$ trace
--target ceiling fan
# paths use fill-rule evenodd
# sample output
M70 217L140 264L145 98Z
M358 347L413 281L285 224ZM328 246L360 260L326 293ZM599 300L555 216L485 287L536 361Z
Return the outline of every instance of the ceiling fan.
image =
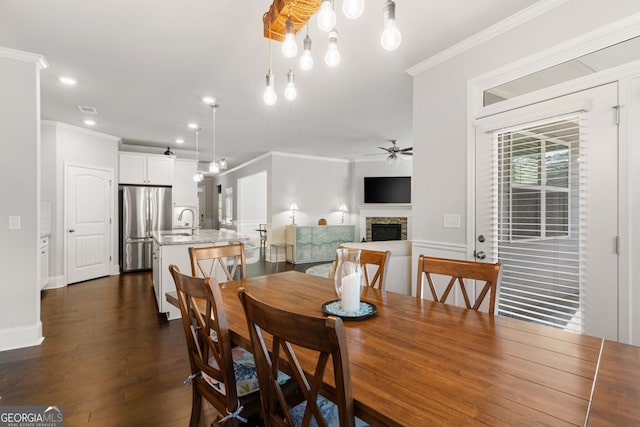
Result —
M393 139L389 140L392 144L392 146L387 148L388 147L377 147L386 152L384 153L376 153L371 155L388 154L387 161L392 162L402 158L399 156L403 155L408 156L412 156L412 151L413 147L401 148L398 145L397 140Z

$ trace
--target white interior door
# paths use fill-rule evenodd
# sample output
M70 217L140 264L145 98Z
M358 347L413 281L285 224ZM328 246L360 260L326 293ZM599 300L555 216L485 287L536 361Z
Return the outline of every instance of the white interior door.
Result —
M66 191L67 275L67 284L109 275L110 269L111 239L111 226L110 222L112 209L111 202L111 171L102 169L68 165L65 185Z
M476 226L475 256L479 258L502 263L497 313L611 339L618 340L618 259L616 246L618 230L618 132L616 120L617 82L479 119L476 124Z

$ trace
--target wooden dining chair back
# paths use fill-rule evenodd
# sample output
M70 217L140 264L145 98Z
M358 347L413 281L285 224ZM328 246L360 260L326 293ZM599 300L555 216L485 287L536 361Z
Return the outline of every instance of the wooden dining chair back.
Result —
M265 426L303 426L316 425L321 426L338 425L344 427L363 425L362 420L355 419L345 332L342 320L335 317L319 317L297 314L277 308L255 298L245 288L240 288L238 293L244 309L249 329L249 333L253 347L260 386L263 412L263 421ZM301 404L290 407L274 374L283 366L288 367L301 390L303 400ZM329 358L332 362L335 391L333 402L320 394ZM307 366L303 369L296 356L293 346L311 350L314 366ZM271 339L270 349L262 333L266 332Z
M388 270L387 266L391 256L391 251L379 251L360 249L353 249L355 250L361 250L360 263L363 269L365 278L365 285L373 288L384 289L384 285L386 281L386 273ZM344 246L340 244L339 249L352 249ZM337 256L333 266L334 270L338 261Z
M245 249L243 243L232 243L234 244L218 245L214 246L197 248L192 247L188 248L191 261L192 276L197 277L214 277L218 282L229 281L246 277L246 266ZM223 281L220 275L216 275L215 272L222 272Z
M458 283L467 308L475 310L479 310L488 292L489 294L488 313L494 314L495 306L496 290L501 264L438 258L420 255L418 260L417 297L423 299L423 283L426 278L434 301L445 303L456 283ZM472 306L469 296L467 285L464 281L466 279L470 280L485 281ZM447 286L441 296L437 294L433 279L433 274L446 276L450 278Z
M191 368L191 373L185 383L190 384L193 390L190 426L194 427L198 425L201 412L201 402L203 397L214 406L217 412L223 416L236 413L243 406L242 412L236 415L246 418L260 416L260 404L256 372L243 372L243 376L237 376L233 365L247 358L245 349L232 347L224 310L220 286L212 278L199 278L181 274L177 266L171 265L169 269L175 283ZM239 420L235 415L224 420L225 425L238 425ZM243 381L241 391L246 393L239 397L238 387L239 380ZM253 366L253 357L247 364Z

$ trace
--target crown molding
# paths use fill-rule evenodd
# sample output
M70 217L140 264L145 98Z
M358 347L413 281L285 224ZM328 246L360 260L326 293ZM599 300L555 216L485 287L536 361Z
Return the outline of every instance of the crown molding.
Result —
M37 54L8 48L0 47L0 58L4 58L17 60L27 62L35 63L39 70L45 69L49 67L49 65L43 55Z
M277 156L297 158L325 161L335 162L342 163L351 163L352 161L347 159L318 156L292 153L278 152L271 151L270 154Z
M76 126L61 122L55 121L45 120L41 120L41 125L54 127L58 129L63 129L75 132L93 136L98 137L109 140L115 142L120 142L122 138L111 135L91 130Z
M502 34L507 32L550 11L569 3L572 0L542 0L520 11L460 42L407 69L407 73L414 77L419 74L451 59Z

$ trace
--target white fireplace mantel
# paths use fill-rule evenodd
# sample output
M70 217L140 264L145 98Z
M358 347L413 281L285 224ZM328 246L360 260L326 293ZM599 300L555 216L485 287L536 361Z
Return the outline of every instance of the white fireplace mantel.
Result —
M359 221L360 241L366 236L366 219L369 217L407 217L407 239L411 241L412 231L412 208L411 204L364 204L358 206L359 210Z

